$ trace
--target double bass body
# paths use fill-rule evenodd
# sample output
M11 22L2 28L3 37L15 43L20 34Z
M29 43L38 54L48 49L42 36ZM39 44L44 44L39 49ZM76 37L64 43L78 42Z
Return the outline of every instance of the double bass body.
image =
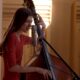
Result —
M72 77L72 76L69 70L62 62L58 57L51 55L50 54L51 58L53 64L54 62L54 66L53 69L55 74L56 80L73 80ZM36 66L44 68L46 68L46 66L43 55L42 56L42 52L38 57L31 65L32 66ZM36 73L27 73L26 78L26 80L45 80L43 76L43 75Z

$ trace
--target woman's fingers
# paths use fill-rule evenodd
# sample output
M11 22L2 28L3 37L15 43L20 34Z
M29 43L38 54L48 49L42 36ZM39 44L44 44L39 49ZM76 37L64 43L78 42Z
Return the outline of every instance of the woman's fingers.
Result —
M43 19L42 18L39 14L37 14L38 18L38 21L40 25L44 25L44 28L46 26Z
M49 78L52 78L52 75L50 71L45 69L43 72L43 75L45 80L49 80Z
M45 80L49 80L49 78L52 78L52 74L51 71L47 70L48 69L38 68L37 71L38 73L42 74Z

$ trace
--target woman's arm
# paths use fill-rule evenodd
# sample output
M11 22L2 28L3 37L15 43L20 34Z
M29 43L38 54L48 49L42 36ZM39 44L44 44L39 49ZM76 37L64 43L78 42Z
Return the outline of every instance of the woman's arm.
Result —
M23 73L32 72L39 72L40 70L44 70L42 68L34 67L28 67L30 66L23 67L19 65L16 65L12 67L8 70L11 72Z
M38 67L30 67L28 66L22 67L18 65L14 65L16 66L11 67L9 71L11 72L24 73L36 72L43 75L45 79L45 80L49 80L48 79L50 76L52 79L52 75L50 71L49 70Z

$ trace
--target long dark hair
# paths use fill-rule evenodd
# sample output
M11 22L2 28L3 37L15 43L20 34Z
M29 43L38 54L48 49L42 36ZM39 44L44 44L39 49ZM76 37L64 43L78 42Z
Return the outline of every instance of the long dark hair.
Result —
M9 35L13 32L15 32L19 30L20 28L24 23L28 17L28 16L32 16L32 13L30 9L24 8L19 8L15 13L14 17L13 18L7 31L4 35L4 40L0 46L0 53L3 51L6 44L8 40Z

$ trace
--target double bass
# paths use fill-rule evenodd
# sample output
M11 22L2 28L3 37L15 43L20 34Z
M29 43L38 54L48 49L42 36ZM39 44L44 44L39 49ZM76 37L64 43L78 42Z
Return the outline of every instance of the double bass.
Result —
M69 66L62 58L51 45L47 42L45 38L41 38L43 39L40 39L40 43L42 47L40 54L36 60L30 65L32 66L36 66L40 67L45 68L51 71L52 75L52 78L49 78L49 80L80 80L80 78L78 76ZM28 8L32 11L35 25L36 25L37 29L38 36L43 36L43 34L41 30L40 25L38 23L38 19L37 14L35 8L35 7L32 0L24 0L24 4L26 8ZM23 73L22 75L21 73L21 80L44 80L43 76L37 73L26 73L28 74ZM50 52L49 54L46 44L47 43L50 48L55 52L57 56L54 56L50 55Z

